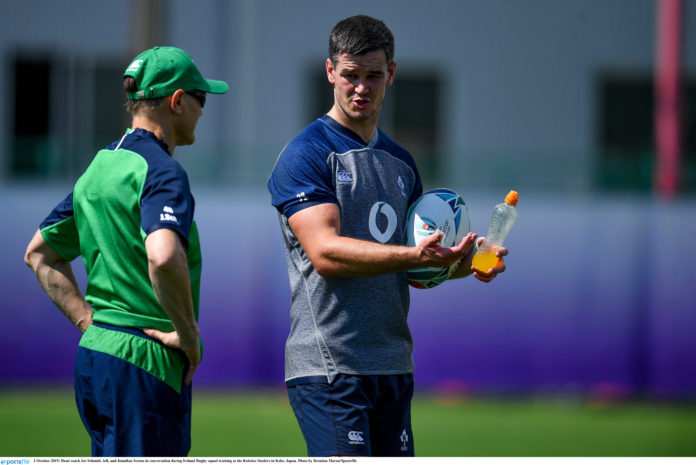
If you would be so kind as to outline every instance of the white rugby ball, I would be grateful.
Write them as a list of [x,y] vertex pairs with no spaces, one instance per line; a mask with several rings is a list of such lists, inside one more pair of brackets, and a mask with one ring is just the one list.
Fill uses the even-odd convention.
[[[439,188],[428,191],[412,204],[408,212],[406,225],[405,244],[409,246],[416,246],[425,238],[438,231],[442,233],[441,246],[446,247],[451,247],[459,243],[470,230],[470,221],[468,209],[462,197],[450,189]],[[422,289],[433,288],[446,280],[455,272],[461,261],[461,260],[448,267],[424,267],[407,270],[408,281],[411,286]]]

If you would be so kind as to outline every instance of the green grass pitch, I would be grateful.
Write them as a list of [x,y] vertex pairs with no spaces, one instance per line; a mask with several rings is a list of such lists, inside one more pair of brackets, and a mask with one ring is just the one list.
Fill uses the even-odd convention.
[[[416,453],[420,456],[484,456],[635,457],[663,457],[696,456],[696,405],[631,402],[605,405],[545,398],[444,398],[417,392],[413,405],[413,423]],[[302,437],[283,391],[214,391],[196,390],[194,394],[191,456],[234,457],[272,457],[305,456],[306,452]],[[68,456],[88,456],[90,451],[89,439],[78,417],[71,390],[0,390],[0,455],[7,457]]]

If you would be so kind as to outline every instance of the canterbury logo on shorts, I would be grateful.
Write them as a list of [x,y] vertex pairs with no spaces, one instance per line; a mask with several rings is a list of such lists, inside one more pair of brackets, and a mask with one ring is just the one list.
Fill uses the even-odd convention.
[[360,431],[352,431],[348,432],[349,444],[364,444],[363,433]]

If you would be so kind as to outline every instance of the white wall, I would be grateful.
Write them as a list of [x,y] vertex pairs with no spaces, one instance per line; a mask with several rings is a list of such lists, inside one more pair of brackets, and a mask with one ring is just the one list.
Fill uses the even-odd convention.
[[[280,0],[204,0],[193,3],[182,0],[169,1],[167,41],[190,52],[205,75],[226,80],[232,85],[229,95],[211,98],[198,131],[198,145],[180,150],[180,155],[193,171],[196,162],[210,164],[217,178],[262,182],[284,143],[308,122],[307,105],[313,90],[304,80],[310,67],[323,68],[329,30],[339,19],[362,12],[384,19],[396,36],[396,59],[401,72],[423,68],[439,70],[445,77],[446,91],[441,145],[448,147],[443,180],[453,184],[480,179],[472,159],[486,160],[495,166],[512,158],[529,160],[532,169],[560,161],[561,175],[585,178],[596,142],[596,78],[602,72],[651,73],[654,54],[655,3],[651,0],[590,0],[579,2],[560,2],[553,0],[429,1],[357,0],[349,4],[317,0],[284,1]],[[137,14],[138,1],[76,0],[67,1],[3,0],[4,14],[0,16],[0,57],[6,65],[15,50],[56,50],[65,56],[110,56],[128,63],[132,16]],[[686,34],[685,63],[689,75],[696,73],[696,7],[684,1]],[[11,109],[5,104],[0,112],[0,135],[11,129]],[[11,86],[8,66],[0,72],[0,90]]]

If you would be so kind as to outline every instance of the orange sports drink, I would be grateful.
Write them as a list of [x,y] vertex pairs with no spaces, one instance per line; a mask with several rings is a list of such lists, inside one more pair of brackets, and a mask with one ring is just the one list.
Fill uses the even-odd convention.
[[489,249],[485,251],[479,251],[474,257],[472,262],[472,266],[476,269],[487,273],[489,269],[494,268],[498,265],[499,259],[496,255],[494,250]]
[[498,266],[499,259],[496,255],[497,249],[502,246],[503,242],[513,225],[517,217],[516,207],[519,196],[518,192],[511,190],[507,195],[504,202],[495,206],[492,215],[488,231],[482,244],[474,256],[472,262],[472,266],[477,270],[486,273],[492,268]]

